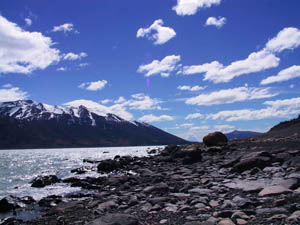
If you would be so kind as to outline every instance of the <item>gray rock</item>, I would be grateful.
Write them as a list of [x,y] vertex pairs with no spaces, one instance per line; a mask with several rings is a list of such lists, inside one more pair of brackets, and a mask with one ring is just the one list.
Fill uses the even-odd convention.
[[91,225],[139,225],[139,223],[137,219],[134,216],[126,214],[120,214],[116,213],[118,214],[108,214],[95,220],[88,224]]
[[219,132],[213,132],[215,133],[210,133],[204,137],[203,138],[203,142],[205,145],[209,147],[214,146],[221,146],[227,144],[228,140],[226,136],[223,133]]
[[98,208],[98,210],[102,212],[113,209],[114,208],[118,207],[118,204],[113,200],[112,200],[99,204],[97,208]]
[[300,211],[299,210],[294,212],[292,212],[294,213],[285,220],[292,222],[290,221],[296,222],[300,222]]
[[231,219],[227,218],[224,219],[220,220],[222,221],[219,221],[218,225],[235,225]]
[[288,210],[284,208],[280,208],[276,207],[274,208],[266,208],[256,209],[256,214],[258,217],[267,215],[272,214],[272,215],[279,214],[288,214]]
[[187,191],[190,193],[195,193],[203,195],[207,195],[212,193],[213,191],[209,189],[198,188],[194,188]]
[[284,187],[280,185],[277,185],[273,186],[266,187],[261,191],[260,191],[258,195],[261,197],[272,195],[276,195],[283,194],[287,193],[292,192],[291,190]]

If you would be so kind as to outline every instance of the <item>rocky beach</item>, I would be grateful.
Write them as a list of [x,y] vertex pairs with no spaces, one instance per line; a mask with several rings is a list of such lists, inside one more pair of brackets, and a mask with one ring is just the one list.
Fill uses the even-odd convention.
[[[251,138],[230,141],[226,144],[209,144],[210,148],[203,144],[181,145],[170,145],[162,149],[150,150],[151,156],[142,158],[126,156],[100,161],[88,161],[101,174],[108,174],[108,176],[90,177],[79,179],[75,177],[61,180],[54,176],[39,177],[32,181],[32,186],[39,188],[58,182],[68,183],[74,187],[81,187],[81,192],[64,196],[49,196],[37,202],[29,197],[23,199],[8,197],[1,200],[1,211],[13,211],[16,216],[20,212],[34,210],[37,217],[27,221],[12,217],[2,220],[1,224],[74,224],[123,225],[144,225],[165,224],[190,225],[273,224],[300,224],[300,151],[299,147],[300,135],[295,133],[291,135],[263,135]],[[77,168],[73,173],[85,173],[88,168]]]

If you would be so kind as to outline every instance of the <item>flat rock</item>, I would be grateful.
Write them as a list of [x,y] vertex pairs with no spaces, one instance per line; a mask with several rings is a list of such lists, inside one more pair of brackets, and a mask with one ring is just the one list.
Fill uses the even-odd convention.
[[88,224],[91,225],[137,225],[139,224],[137,219],[134,216],[126,214],[120,214],[116,213],[118,214],[108,214],[95,220]]
[[231,219],[227,218],[224,219],[220,220],[222,221],[219,221],[218,225],[235,225]]
[[195,193],[203,195],[206,195],[212,193],[213,191],[209,189],[198,188],[194,188],[187,191],[190,193]]
[[300,221],[300,210],[293,212],[293,214],[285,220],[290,221]]
[[260,191],[258,195],[261,197],[272,195],[276,195],[283,194],[291,192],[291,190],[284,187],[280,185],[277,185],[273,186],[266,187],[261,191]]
[[256,210],[256,214],[258,217],[267,215],[272,214],[272,215],[279,214],[288,214],[288,210],[284,208],[281,208],[276,207],[272,208],[264,208],[258,209]]

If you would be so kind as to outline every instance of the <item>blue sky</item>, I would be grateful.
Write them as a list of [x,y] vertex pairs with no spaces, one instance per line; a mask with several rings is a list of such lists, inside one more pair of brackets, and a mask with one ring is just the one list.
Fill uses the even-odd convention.
[[244,130],[266,131],[278,122],[295,117],[300,113],[300,97],[299,93],[300,73],[300,0],[262,0],[258,1],[248,0],[130,0],[73,1],[59,0],[44,1],[24,0],[1,0],[0,9],[0,101],[27,99],[53,105],[77,106],[83,105],[100,114],[111,112],[130,120],[139,120],[147,122],[176,135],[193,140],[200,140],[204,134],[216,130],[227,132],[235,129]]

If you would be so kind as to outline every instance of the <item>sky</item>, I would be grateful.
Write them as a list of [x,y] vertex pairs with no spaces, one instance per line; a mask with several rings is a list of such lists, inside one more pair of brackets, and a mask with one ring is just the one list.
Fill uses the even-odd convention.
[[226,133],[235,130],[248,130],[264,132],[281,121],[297,117],[300,113],[300,25],[300,0],[242,0],[91,0],[87,1],[77,0],[1,0],[0,7],[0,102],[27,99],[52,105],[67,106],[76,106],[83,105],[98,113],[113,113],[125,119],[143,121],[183,138],[201,141],[205,134],[218,130]]

